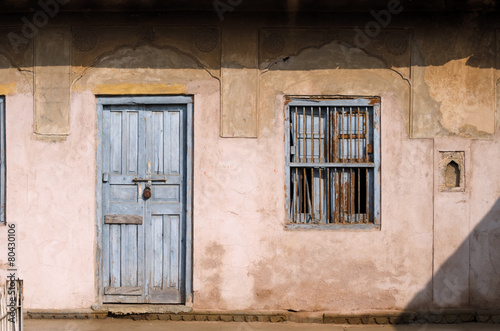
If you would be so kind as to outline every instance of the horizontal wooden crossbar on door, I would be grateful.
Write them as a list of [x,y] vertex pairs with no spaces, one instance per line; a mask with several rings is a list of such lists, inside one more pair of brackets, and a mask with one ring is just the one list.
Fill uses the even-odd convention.
[[143,222],[143,216],[139,215],[105,215],[105,224],[142,224]]

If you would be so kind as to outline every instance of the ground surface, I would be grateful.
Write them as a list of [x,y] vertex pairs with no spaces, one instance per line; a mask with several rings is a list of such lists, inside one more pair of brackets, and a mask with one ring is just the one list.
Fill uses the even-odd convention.
[[185,331],[197,330],[216,331],[268,331],[302,330],[357,331],[399,331],[487,331],[500,330],[500,325],[484,324],[477,324],[433,325],[375,326],[346,326],[327,324],[283,323],[256,323],[212,322],[184,322],[162,321],[135,321],[128,319],[81,320],[30,320],[25,320],[25,331],[53,331],[66,330],[99,331],[157,331],[162,330]]

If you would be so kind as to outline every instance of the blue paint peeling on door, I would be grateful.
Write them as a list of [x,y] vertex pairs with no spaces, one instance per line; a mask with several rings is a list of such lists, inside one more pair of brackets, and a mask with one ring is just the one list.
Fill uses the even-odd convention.
[[[120,98],[114,98],[112,104],[104,104],[100,106],[101,143],[102,202],[100,224],[102,275],[101,297],[103,302],[128,303],[184,303],[186,294],[186,249],[188,225],[186,221],[186,199],[189,188],[187,168],[191,148],[188,144],[188,113],[189,103],[175,103],[175,96],[141,99],[148,102],[119,102]],[[147,197],[144,193],[149,188],[152,196]]]

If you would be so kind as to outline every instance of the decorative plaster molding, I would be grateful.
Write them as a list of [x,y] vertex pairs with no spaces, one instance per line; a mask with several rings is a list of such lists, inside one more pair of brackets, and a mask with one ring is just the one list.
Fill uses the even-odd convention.
[[97,44],[97,36],[93,31],[86,29],[74,29],[72,33],[73,37],[73,43],[76,48],[83,52],[89,51],[93,49],[94,49]]
[[197,32],[194,39],[195,46],[202,52],[208,53],[214,50],[216,47],[218,43],[218,35],[217,30],[213,29],[205,29]]

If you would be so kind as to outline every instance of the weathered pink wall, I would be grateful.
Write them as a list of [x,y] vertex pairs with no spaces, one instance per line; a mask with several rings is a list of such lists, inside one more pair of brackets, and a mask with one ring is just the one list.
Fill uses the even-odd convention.
[[[95,104],[86,102],[84,105],[78,97],[73,100],[71,110],[72,120],[71,124],[72,134],[64,141],[56,143],[37,139],[33,133],[33,98],[31,94],[14,94],[6,97],[7,156],[7,218],[9,223],[15,223],[17,230],[17,243],[18,275],[24,282],[24,294],[26,307],[41,308],[73,308],[88,307],[95,302],[94,286],[95,236]],[[6,229],[1,227],[1,235],[6,237]]]
[[[207,133],[201,147],[196,139],[196,150],[201,159],[195,166],[196,174],[203,173],[202,178],[195,177],[195,262],[194,303],[196,308],[239,309],[273,309],[355,311],[374,309],[403,309],[432,276],[432,221],[433,155],[432,140],[409,140],[405,123],[405,114],[408,110],[408,84],[391,70],[372,70],[354,72],[347,70],[283,71],[269,71],[261,75],[260,86],[259,139],[221,139],[216,132]],[[285,220],[284,167],[284,95],[314,95],[318,91],[325,95],[351,94],[362,95],[380,95],[382,108],[382,231],[287,231],[283,228]],[[294,62],[303,63],[318,55],[320,50],[298,59],[288,59],[293,70]],[[327,47],[338,50],[338,44]],[[369,62],[366,56],[361,61]]]
[[[444,137],[437,139],[409,139],[412,83],[392,68],[384,68],[382,60],[356,49],[351,58],[345,58],[339,43],[334,42],[293,55],[287,62],[259,71],[258,138],[221,138],[221,82],[218,76],[178,50],[148,46],[122,47],[99,59],[92,68],[73,68],[70,116],[70,135],[66,137],[34,136],[33,131],[33,97],[29,79],[12,72],[1,83],[16,82],[16,87],[7,92],[7,219],[18,226],[19,275],[25,282],[25,307],[48,309],[87,308],[96,303],[96,105],[95,94],[155,94],[160,92],[194,95],[194,180],[193,188],[194,254],[193,307],[199,309],[257,309],[330,310],[341,312],[429,307],[432,301],[443,307],[463,307],[470,301],[498,308],[498,298],[491,294],[492,287],[498,289],[497,215],[500,186],[500,138],[498,128],[496,135],[483,140]],[[378,231],[285,231],[284,104],[286,95],[319,95],[357,95],[381,97],[382,167],[382,229]],[[466,190],[462,192],[441,192],[437,191],[439,150],[464,150],[466,160]],[[448,287],[446,270],[457,276],[456,285],[466,289],[443,303],[439,296]],[[321,57],[323,69],[306,67]],[[475,74],[491,78],[491,72],[473,68]],[[0,259],[3,278],[6,267],[3,255]],[[470,239],[471,235],[486,236],[488,240]],[[0,227],[0,236],[6,239],[6,227]],[[6,252],[5,241],[0,240],[0,251]],[[466,242],[465,254],[455,254]],[[135,64],[148,64],[138,68],[129,64],[132,58]],[[488,224],[475,230],[486,219]],[[438,281],[432,285],[433,273]],[[453,69],[441,75],[453,74]]]

